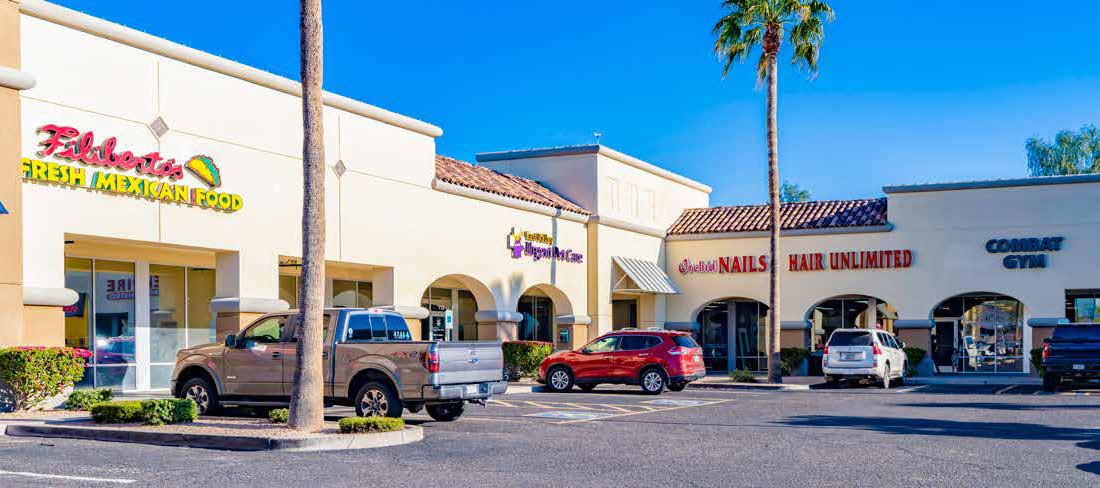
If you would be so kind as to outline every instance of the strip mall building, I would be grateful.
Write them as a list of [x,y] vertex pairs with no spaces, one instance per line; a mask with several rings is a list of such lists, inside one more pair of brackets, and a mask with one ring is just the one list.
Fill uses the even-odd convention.
[[[166,389],[176,350],[222,338],[261,314],[295,306],[300,249],[301,135],[299,87],[295,82],[42,1],[0,1],[0,345],[68,345],[96,351],[84,383],[130,390]],[[601,145],[484,153],[472,164],[436,155],[436,126],[333,94],[325,94],[328,303],[332,306],[390,306],[405,315],[416,335],[446,340],[542,340],[573,348],[609,330],[631,326],[691,330],[704,347],[709,369],[762,368],[767,297],[766,207],[709,207],[710,187]],[[1029,373],[1028,354],[1058,321],[1097,319],[1100,179],[1094,175],[888,187],[885,198],[789,204],[782,211],[782,346],[817,350],[829,332],[838,327],[883,327],[930,353],[925,370]]]

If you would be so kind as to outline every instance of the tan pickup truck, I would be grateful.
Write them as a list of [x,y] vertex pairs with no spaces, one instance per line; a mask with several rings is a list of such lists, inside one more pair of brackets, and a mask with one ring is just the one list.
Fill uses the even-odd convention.
[[[400,417],[405,409],[414,413],[424,409],[436,421],[451,421],[460,417],[467,402],[485,403],[491,396],[506,392],[501,342],[413,341],[406,323],[400,314],[382,309],[331,309],[325,311],[324,393],[326,405],[353,405],[358,415]],[[297,362],[296,353],[297,311],[289,311],[261,316],[239,334],[227,336],[224,344],[208,344],[179,351],[172,377],[172,391],[176,397],[194,399],[201,414],[211,412],[223,405],[278,407],[288,403]]]

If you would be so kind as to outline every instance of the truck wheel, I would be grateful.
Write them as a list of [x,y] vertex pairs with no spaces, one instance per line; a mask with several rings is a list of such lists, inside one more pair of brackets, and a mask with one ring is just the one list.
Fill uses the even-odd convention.
[[1048,373],[1043,376],[1043,390],[1047,392],[1055,392],[1061,381],[1060,376],[1053,374]]
[[570,390],[574,384],[574,380],[573,376],[569,370],[562,366],[556,366],[549,371],[547,375],[546,384],[549,389],[554,392],[565,392]]
[[200,415],[206,415],[217,411],[219,407],[219,398],[216,389],[206,379],[199,377],[188,380],[180,390],[180,398],[193,400],[197,407],[197,413]]
[[639,382],[644,393],[654,395],[658,395],[663,391],[667,384],[667,375],[659,368],[655,367],[651,367],[642,372]]
[[427,405],[426,410],[429,416],[436,421],[444,422],[448,422],[456,420],[464,413],[465,402],[450,403]]
[[401,417],[403,408],[401,400],[388,384],[378,381],[369,381],[361,387],[355,398],[355,406],[357,415],[361,417],[368,416],[382,416],[396,418]]

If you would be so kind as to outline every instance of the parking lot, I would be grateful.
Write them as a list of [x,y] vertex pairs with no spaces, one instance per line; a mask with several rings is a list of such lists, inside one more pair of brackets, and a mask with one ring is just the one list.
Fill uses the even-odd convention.
[[[0,486],[186,486],[255,486],[273,483],[284,485],[347,486],[371,483],[428,486],[710,486],[973,486],[1096,486],[1100,477],[1100,399],[1089,391],[1044,394],[1031,387],[942,386],[936,385],[883,390],[869,387],[798,392],[694,390],[649,397],[632,388],[601,388],[594,392],[508,394],[483,407],[470,405],[465,416],[455,423],[434,423],[424,414],[406,415],[408,421],[426,427],[424,442],[384,450],[316,453],[247,453],[75,441],[0,437]],[[32,477],[28,474],[92,478],[82,479]],[[348,408],[328,410],[332,416],[348,415]]]

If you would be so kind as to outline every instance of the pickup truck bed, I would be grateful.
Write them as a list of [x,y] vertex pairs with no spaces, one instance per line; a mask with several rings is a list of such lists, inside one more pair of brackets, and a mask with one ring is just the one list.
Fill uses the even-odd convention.
[[1070,324],[1058,325],[1053,332],[1052,337],[1044,342],[1043,356],[1044,380],[1044,390],[1053,391],[1065,380],[1076,382],[1100,379],[1100,324],[1086,324]]

